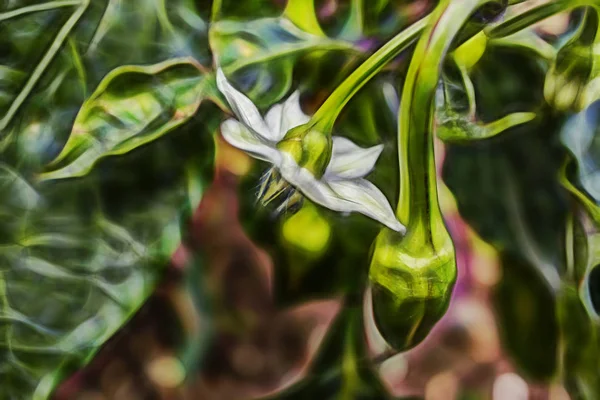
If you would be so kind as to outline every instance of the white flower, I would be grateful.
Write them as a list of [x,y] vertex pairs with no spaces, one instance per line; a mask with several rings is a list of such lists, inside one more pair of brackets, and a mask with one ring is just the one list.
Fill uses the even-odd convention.
[[[222,123],[221,132],[225,140],[235,147],[245,151],[254,157],[272,163],[275,169],[268,174],[268,180],[278,174],[288,183],[312,201],[332,210],[340,212],[359,212],[382,223],[395,231],[405,231],[404,226],[397,220],[387,199],[377,187],[364,178],[373,168],[383,149],[383,145],[366,148],[361,148],[346,138],[334,136],[332,140],[332,151],[331,158],[322,177],[318,178],[307,169],[300,166],[288,152],[282,151],[277,147],[289,130],[307,123],[310,118],[302,112],[299,102],[299,92],[295,92],[282,103],[273,106],[267,113],[264,119],[250,99],[230,85],[220,68],[217,72],[217,86],[224,95],[237,119],[229,119]],[[274,189],[270,188],[272,198],[286,191],[287,187],[279,181]]]

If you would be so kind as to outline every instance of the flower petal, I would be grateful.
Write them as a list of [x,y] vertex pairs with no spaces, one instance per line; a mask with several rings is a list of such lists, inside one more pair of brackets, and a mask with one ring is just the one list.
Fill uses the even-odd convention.
[[314,202],[332,210],[340,212],[359,212],[382,223],[392,229],[401,232],[405,231],[405,227],[397,220],[391,207],[384,195],[375,185],[363,179],[329,181],[316,179],[312,173],[305,169],[298,166],[291,156],[284,153],[279,166],[283,178],[302,192],[308,198]]
[[348,211],[356,211],[374,219],[382,223],[391,229],[401,232],[405,231],[405,227],[398,221],[385,195],[372,183],[364,179],[356,179],[352,180],[336,180],[328,182],[330,187],[339,197],[349,204]]
[[379,145],[367,148],[362,148],[358,146],[350,140],[343,137],[335,136],[333,139],[333,143],[331,160],[325,172],[325,177],[330,180],[347,179],[361,178],[368,174],[373,168],[383,149],[383,145]]
[[299,98],[300,94],[299,91],[295,91],[283,102],[272,107],[268,112],[265,119],[268,127],[271,132],[272,136],[271,140],[280,141],[290,129],[306,123],[311,119],[301,110]]
[[[283,104],[283,116],[281,129],[284,134],[291,129],[298,126],[308,123],[310,119],[302,110],[300,104],[300,95],[299,91],[294,91]],[[282,134],[281,138],[284,136]]]
[[268,127],[270,134],[270,140],[275,141],[279,141],[284,134],[286,133],[282,131],[283,106],[281,103],[273,106],[269,109],[265,117],[265,121]]
[[270,147],[265,141],[252,130],[246,127],[245,125],[234,119],[228,119],[221,124],[221,133],[224,139],[231,145],[248,153],[252,156],[258,159],[270,162],[274,164],[278,164],[280,159],[280,154],[274,147]]
[[265,122],[261,116],[257,108],[250,99],[233,87],[227,80],[222,70],[219,68],[217,71],[217,87],[223,94],[227,100],[232,110],[242,123],[262,136],[268,139],[270,135],[269,130]]

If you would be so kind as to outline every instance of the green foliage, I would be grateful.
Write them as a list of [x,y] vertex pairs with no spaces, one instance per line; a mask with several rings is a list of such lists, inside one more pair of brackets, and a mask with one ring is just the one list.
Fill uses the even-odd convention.
[[48,167],[48,171],[41,175],[42,180],[82,176],[88,173],[96,162],[102,157],[127,153],[140,146],[153,141],[185,123],[195,114],[203,99],[214,95],[214,84],[199,69],[192,60],[175,60],[148,67],[121,67],[112,71],[101,83],[96,90],[83,104],[73,124],[71,135],[60,154]]
[[[487,142],[450,146],[445,164],[444,179],[456,197],[461,214],[483,239],[493,244],[501,253],[503,277],[496,295],[496,305],[510,354],[524,372],[531,378],[549,380],[556,372],[557,340],[554,291],[560,274],[564,271],[562,241],[562,235],[566,212],[565,197],[556,179],[566,152],[556,143],[561,121],[551,114],[551,110],[540,109],[543,72],[534,62],[529,63],[526,55],[506,49],[496,48],[487,53],[473,71],[473,80],[478,99],[478,112],[483,120],[493,119],[517,106],[540,110],[542,123],[524,125]],[[511,56],[513,67],[498,61]],[[537,339],[538,329],[544,329],[544,340]],[[511,85],[498,85],[502,81],[509,81]],[[519,310],[529,310],[527,314],[519,315]],[[531,87],[538,87],[537,91],[531,91]],[[485,96],[492,91],[495,96]]]
[[352,44],[339,40],[331,39],[321,35],[301,30],[288,19],[283,16],[276,18],[266,18],[241,22],[230,20],[222,20],[211,25],[210,34],[210,43],[217,63],[250,98],[261,108],[270,105],[281,99],[290,90],[295,64],[300,56],[329,51],[355,51]]
[[[103,215],[98,208],[98,200],[89,190],[82,186],[70,188],[68,199],[61,195],[65,187],[46,187],[41,190],[35,188],[14,170],[7,166],[1,166],[0,186],[4,194],[0,208],[3,222],[0,242],[2,327],[0,337],[0,351],[2,355],[0,398],[46,398],[57,383],[76,367],[87,361],[141,304],[151,291],[159,275],[157,266],[172,249],[166,248],[159,242],[161,228],[172,219],[172,213],[154,208],[152,220],[142,213],[148,209],[143,205],[136,215],[130,214],[119,224]],[[135,233],[131,232],[141,217],[144,222],[144,229]]]
[[501,333],[508,353],[522,373],[528,378],[538,381],[550,381],[557,371],[558,355],[558,325],[556,317],[554,293],[528,262],[506,252],[502,258],[502,279],[495,292],[495,299]]
[[[589,8],[576,32],[559,37],[557,50],[527,26],[553,14],[586,3],[559,0],[493,23],[514,1],[441,1],[433,13],[407,29],[422,14],[410,13],[411,2],[349,0],[337,2],[302,1],[86,0],[0,1],[0,337],[0,398],[47,398],[62,379],[88,362],[150,295],[175,249],[185,237],[188,219],[214,174],[214,139],[227,107],[215,85],[214,70],[218,66],[263,111],[296,89],[301,90],[304,112],[310,114],[334,91],[318,115],[327,127],[321,135],[344,135],[364,147],[386,145],[370,178],[392,203],[400,199],[398,215],[408,232],[394,233],[361,215],[344,216],[309,203],[274,218],[270,208],[257,210],[254,194],[264,166],[259,163],[242,179],[238,192],[242,225],[253,244],[267,251],[276,266],[274,293],[279,307],[321,297],[344,297],[347,302],[310,369],[309,376],[275,398],[388,398],[369,357],[363,332],[362,300],[371,292],[375,321],[383,337],[400,352],[420,343],[446,311],[457,274],[453,245],[439,211],[432,135],[436,133],[448,146],[443,178],[455,196],[460,214],[477,233],[500,253],[502,277],[492,297],[506,351],[520,372],[533,380],[546,381],[560,377],[574,397],[598,398],[598,324],[600,312],[600,275],[597,228],[600,222],[599,127],[600,104],[589,81],[593,78],[598,15]],[[581,206],[595,226],[587,231],[576,217]],[[430,10],[439,2],[424,2],[423,9]]]

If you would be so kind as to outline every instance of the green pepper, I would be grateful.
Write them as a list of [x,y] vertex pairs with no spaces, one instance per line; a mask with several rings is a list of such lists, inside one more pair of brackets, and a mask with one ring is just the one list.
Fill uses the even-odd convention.
[[447,1],[441,2],[434,12],[417,45],[407,73],[399,113],[398,139],[400,170],[400,198],[397,214],[398,220],[407,228],[405,233],[392,232],[385,228],[376,239],[369,272],[373,313],[376,326],[385,340],[398,351],[407,349],[419,343],[443,315],[447,309],[457,274],[454,247],[450,236],[444,224],[437,195],[437,181],[433,142],[434,130],[435,96],[444,59],[462,28],[478,10],[491,5],[506,5],[505,2],[493,0],[475,0]]

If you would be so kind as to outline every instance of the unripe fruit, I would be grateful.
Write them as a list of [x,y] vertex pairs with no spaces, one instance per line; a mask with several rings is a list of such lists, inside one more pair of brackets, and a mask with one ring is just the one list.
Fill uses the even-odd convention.
[[400,233],[385,229],[379,235],[376,240],[369,275],[372,292],[372,300],[375,323],[384,339],[396,350],[401,351],[413,347],[422,341],[447,310],[456,278],[457,271],[453,247],[450,241],[440,249],[434,250],[430,243],[416,243],[410,230],[404,237]]

